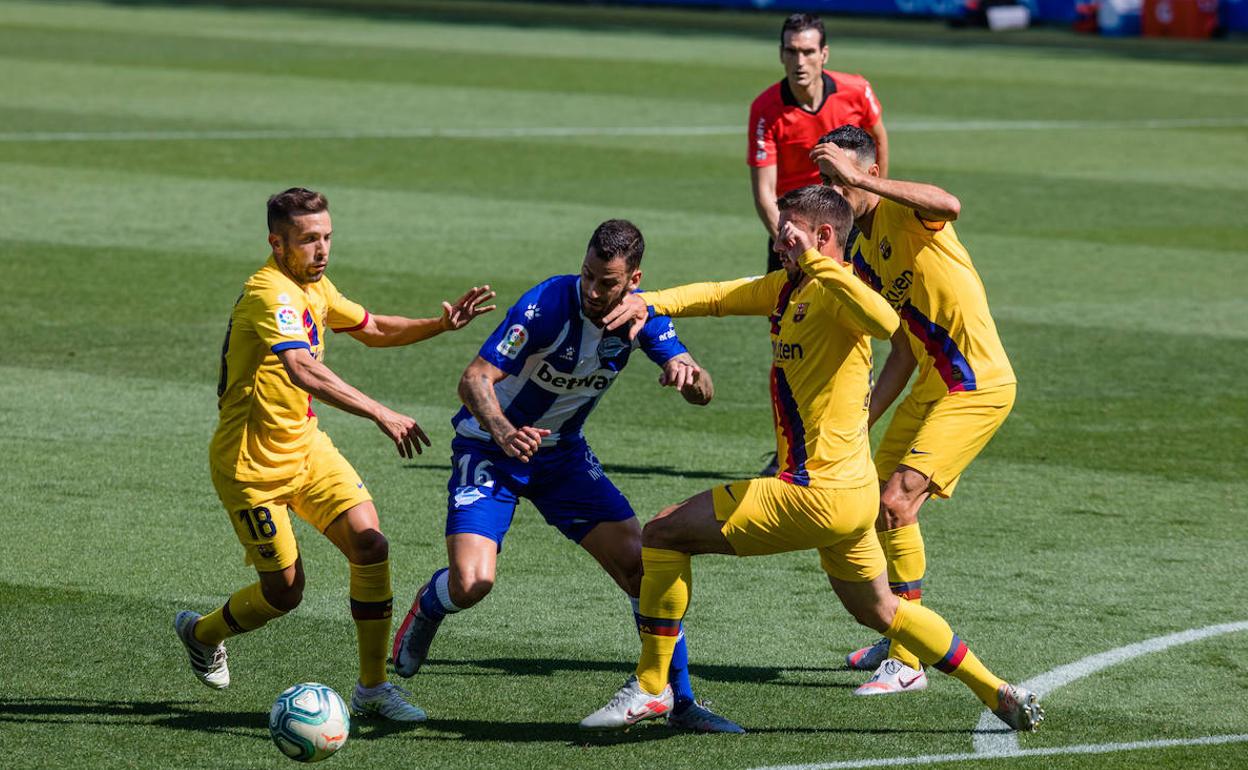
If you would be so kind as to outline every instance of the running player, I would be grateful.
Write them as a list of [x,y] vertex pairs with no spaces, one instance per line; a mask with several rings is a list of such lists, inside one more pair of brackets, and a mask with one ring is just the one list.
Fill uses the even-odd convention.
[[816,548],[835,593],[859,622],[902,642],[924,660],[964,682],[984,704],[1015,730],[1033,730],[1044,715],[1034,694],[994,676],[935,612],[891,594],[885,576],[885,560],[873,526],[880,495],[870,461],[867,421],[872,359],[869,337],[887,339],[899,325],[898,316],[880,296],[858,280],[841,260],[852,216],[847,201],[827,187],[809,186],[789,193],[778,201],[785,272],[721,283],[706,283],[632,295],[604,319],[608,330],[627,324],[634,333],[655,313],[677,316],[770,315],[773,356],[771,388],[778,454],[784,460],[780,476],[734,482],[701,493],[663,511],[644,528],[640,607],[643,648],[636,672],[606,705],[580,722],[583,728],[619,728],[665,713],[673,698],[666,679],[674,642],[691,596],[691,554],[711,553],[750,556]]
[[[825,136],[813,153],[826,182],[848,199],[860,234],[851,250],[853,267],[858,276],[881,293],[902,319],[901,328],[893,335],[890,354],[871,395],[869,422],[873,424],[901,394],[918,363],[919,377],[893,416],[874,458],[881,489],[880,510],[876,525],[887,561],[891,591],[916,603],[921,599],[926,560],[918,519],[919,509],[930,496],[951,497],[961,475],[1005,421],[1015,401],[1016,379],[989,312],[985,290],[968,253],[953,229],[961,208],[957,197],[933,185],[881,178],[871,135],[854,126],[842,126]],[[861,696],[923,690],[928,684],[917,655],[887,638],[847,655],[849,667],[876,672],[856,693]]]
[[356,626],[360,677],[350,700],[353,712],[407,722],[425,720],[425,712],[406,701],[399,689],[387,682],[385,668],[392,600],[387,538],[382,535],[376,509],[360,477],[319,428],[311,398],[374,421],[405,458],[430,442],[414,419],[387,408],[343,381],[324,364],[326,331],[344,332],[371,347],[408,345],[463,326],[494,307],[482,305],[495,295],[488,287],[474,287],[453,305],[444,302],[441,317],[421,319],[374,315],[343,296],[326,276],[332,231],[327,199],[319,193],[294,187],[268,199],[270,258],[245,284],[232,312],[222,354],[218,389],[219,423],[210,447],[210,476],[259,581],[234,593],[221,607],[205,616],[189,611],[178,612],[174,626],[188,653],[194,674],[207,686],[220,690],[231,683],[223,640],[256,629],[296,608],[301,601],[305,575],[287,509],[321,531],[348,559],[350,566],[350,610]]
[[[712,400],[713,386],[709,374],[698,366],[682,344],[670,319],[655,316],[631,339],[622,332],[604,331],[600,319],[639,286],[645,243],[640,231],[627,220],[608,220],[593,232],[579,275],[550,277],[524,294],[485,343],[462,377],[459,392],[465,406],[456,416],[446,530],[449,565],[437,570],[419,591],[394,640],[393,657],[396,673],[409,678],[421,668],[439,625],[447,615],[476,605],[493,589],[497,559],[520,497],[530,500],[549,524],[590,553],[630,598],[635,619],[641,580],[641,530],[630,504],[610,480],[582,434],[583,423],[638,347],[663,370],[660,383],[676,388],[689,403],[703,405]],[[682,630],[678,629],[670,678],[676,699],[668,720],[673,727],[704,732],[744,732],[740,727],[695,702],[687,669],[687,652]]]

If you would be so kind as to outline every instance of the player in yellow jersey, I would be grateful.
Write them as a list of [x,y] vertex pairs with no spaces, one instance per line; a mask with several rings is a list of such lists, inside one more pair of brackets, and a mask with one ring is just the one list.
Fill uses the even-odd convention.
[[898,327],[899,317],[880,296],[855,277],[842,259],[852,214],[846,200],[828,187],[806,186],[779,199],[782,270],[760,277],[721,283],[705,283],[631,295],[603,320],[609,329],[628,324],[635,332],[652,313],[680,316],[769,315],[773,356],[770,386],[781,472],[778,476],[734,482],[701,493],[663,511],[643,528],[643,574],[640,600],[642,655],[635,673],[605,706],[582,720],[583,728],[618,728],[661,715],[671,708],[668,668],[679,625],[691,598],[691,555],[711,553],[750,556],[816,548],[833,589],[847,610],[861,623],[905,644],[923,659],[962,681],[1012,729],[1033,730],[1044,715],[1034,694],[992,675],[936,612],[899,598],[889,590],[883,553],[874,529],[880,499],[867,437],[871,368],[870,336],[886,340]]
[[[893,336],[890,354],[871,395],[869,423],[874,424],[904,389],[917,365],[920,371],[913,387],[895,412],[874,458],[881,489],[880,511],[876,526],[888,563],[890,588],[898,595],[919,603],[927,560],[918,520],[919,509],[930,496],[949,498],[963,472],[1001,426],[1015,402],[1016,379],[989,311],[984,287],[952,224],[961,210],[957,197],[931,184],[881,178],[871,135],[854,126],[843,126],[824,136],[812,154],[826,182],[848,199],[860,234],[850,251],[853,268],[860,278],[880,292],[901,317],[901,327]],[[861,696],[923,690],[928,683],[917,655],[886,638],[847,655],[849,667],[876,673],[855,692]]]
[[219,422],[209,450],[212,481],[259,581],[233,594],[221,607],[205,616],[187,610],[177,614],[174,626],[188,653],[194,673],[207,686],[220,689],[230,684],[224,639],[260,627],[294,609],[301,601],[305,575],[287,509],[321,531],[348,559],[350,566],[350,609],[356,625],[360,675],[350,702],[355,713],[408,722],[425,720],[425,714],[387,681],[385,667],[392,601],[388,549],[371,496],[357,473],[318,427],[312,398],[375,422],[405,458],[430,442],[414,419],[387,408],[343,381],[324,362],[327,331],[344,332],[369,346],[404,346],[462,326],[494,307],[482,304],[494,296],[488,287],[474,287],[453,305],[444,302],[441,317],[421,319],[374,315],[343,296],[326,276],[332,231],[327,199],[319,193],[294,187],[268,199],[270,258],[245,284],[232,312],[222,355],[218,392]]

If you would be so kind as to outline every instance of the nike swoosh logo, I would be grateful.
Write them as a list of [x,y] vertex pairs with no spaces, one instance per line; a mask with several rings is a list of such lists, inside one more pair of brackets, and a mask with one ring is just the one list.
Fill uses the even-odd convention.
[[639,711],[634,711],[631,707],[626,713],[626,719],[631,722],[649,715],[656,715],[664,713],[668,710],[661,701],[651,701]]
[[731,489],[731,485],[724,485],[725,491],[728,495],[733,501],[737,501],[737,499],[733,493]]
[[923,678],[923,674],[921,674],[914,677],[910,680],[908,682],[900,679],[898,680],[900,685],[904,689],[908,688]]
[[919,454],[926,455],[931,453],[929,452],[923,451],[916,449],[911,449],[909,454]]

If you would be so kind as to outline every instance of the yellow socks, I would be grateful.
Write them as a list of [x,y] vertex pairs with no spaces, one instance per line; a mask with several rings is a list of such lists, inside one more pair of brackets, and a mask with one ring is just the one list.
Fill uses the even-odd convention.
[[389,564],[388,560],[368,565],[350,564],[350,608],[356,627],[360,666],[359,683],[365,687],[373,687],[387,681],[385,665],[390,637],[392,598]]
[[238,591],[230,597],[222,607],[201,618],[194,627],[193,635],[197,641],[207,645],[215,645],[232,636],[257,629],[271,620],[283,616],[285,612],[272,607],[262,594],[260,582],[257,582]]
[[651,694],[661,694],[668,683],[670,662],[680,633],[680,624],[689,604],[691,592],[691,566],[690,555],[670,550],[642,547],[643,573],[638,622],[642,643],[642,652],[636,671],[641,688]]
[[885,633],[888,638],[897,640],[916,653],[920,660],[958,679],[968,686],[983,703],[993,710],[998,706],[997,690],[1004,681],[992,674],[951,629],[945,620],[930,609],[900,599],[893,622]]
[[[879,533],[879,538],[886,557],[890,591],[914,604],[921,604],[922,584],[926,565],[924,544],[918,523]],[[890,645],[889,657],[917,670],[921,664],[918,657],[894,640]]]

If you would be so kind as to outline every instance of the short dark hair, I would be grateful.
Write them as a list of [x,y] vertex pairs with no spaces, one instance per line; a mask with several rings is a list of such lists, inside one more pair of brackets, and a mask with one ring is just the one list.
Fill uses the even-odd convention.
[[842,125],[820,137],[818,144],[831,143],[842,149],[853,152],[868,163],[874,163],[877,158],[876,144],[871,134],[858,126],[848,125]]
[[640,265],[645,249],[644,239],[638,228],[628,220],[620,219],[611,219],[600,224],[593,233],[588,245],[588,250],[604,261],[608,262],[617,258],[624,258],[630,271],[636,270]]
[[847,201],[832,188],[820,185],[810,185],[787,192],[777,200],[779,211],[790,211],[810,220],[811,224],[818,225],[826,224],[831,225],[835,233],[838,249],[843,252],[850,229],[853,217],[851,209]]
[[293,223],[294,217],[324,212],[329,210],[328,199],[321,193],[304,188],[295,187],[269,197],[267,204],[267,224],[270,233],[280,234],[282,228]]
[[826,29],[822,20],[818,15],[807,13],[795,13],[787,17],[782,27],[780,42],[782,48],[785,43],[785,37],[790,33],[797,33],[813,29],[819,32],[821,49],[826,45]]

